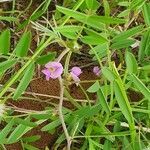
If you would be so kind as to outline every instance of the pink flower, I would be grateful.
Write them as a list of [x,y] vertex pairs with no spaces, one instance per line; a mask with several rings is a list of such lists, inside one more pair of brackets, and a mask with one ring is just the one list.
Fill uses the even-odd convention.
[[100,68],[97,66],[96,65],[93,69],[93,73],[98,76],[100,75]]
[[73,80],[77,83],[79,83],[80,80],[79,77],[82,72],[82,70],[78,67],[74,67],[72,68],[70,73]]
[[46,80],[49,80],[50,78],[55,79],[59,77],[60,77],[63,72],[63,67],[61,63],[57,62],[50,62],[45,65],[45,69],[41,71],[46,75]]

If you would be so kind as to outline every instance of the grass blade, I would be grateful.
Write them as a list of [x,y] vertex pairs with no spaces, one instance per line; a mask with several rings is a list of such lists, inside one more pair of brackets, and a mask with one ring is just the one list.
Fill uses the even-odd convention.
[[136,75],[132,74],[131,77],[131,81],[133,81],[133,82],[139,90],[145,97],[146,98],[150,101],[150,91],[142,82]]
[[17,88],[14,94],[13,99],[16,99],[14,100],[18,99],[25,90],[30,82],[33,76],[35,68],[35,65],[33,64],[31,64],[26,70],[24,75],[21,81],[20,82],[20,83]]
[[98,99],[102,107],[108,115],[109,114],[111,113],[110,110],[109,106],[104,96],[104,94],[100,88],[97,92]]
[[22,36],[17,45],[14,51],[15,51],[16,55],[19,57],[23,57],[27,55],[28,50],[30,46],[31,40],[31,32],[29,31],[27,32],[25,32]]
[[0,53],[5,54],[7,54],[9,52],[10,48],[10,31],[11,30],[7,29],[3,31],[0,36]]

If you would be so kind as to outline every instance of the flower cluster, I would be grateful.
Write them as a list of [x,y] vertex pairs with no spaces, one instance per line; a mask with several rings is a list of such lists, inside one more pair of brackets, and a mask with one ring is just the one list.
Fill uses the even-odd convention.
[[[62,75],[63,71],[63,67],[61,63],[59,62],[50,62],[45,65],[45,69],[42,70],[42,71],[45,75],[46,76],[46,80],[49,80],[50,78],[54,79],[58,78]],[[71,78],[77,83],[81,82],[80,81],[79,77],[82,72],[82,70],[78,67],[76,66],[72,68],[70,74]],[[97,66],[96,65],[93,69],[93,73],[98,76],[100,75],[100,68]]]

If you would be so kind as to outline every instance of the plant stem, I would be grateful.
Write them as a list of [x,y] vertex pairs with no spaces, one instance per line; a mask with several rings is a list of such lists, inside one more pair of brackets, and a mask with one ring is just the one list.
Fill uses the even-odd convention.
[[63,81],[61,77],[59,77],[60,91],[60,99],[58,111],[59,113],[59,117],[64,131],[65,137],[66,135],[67,145],[67,150],[70,150],[71,143],[71,139],[68,132],[64,119],[63,112],[62,113],[63,102],[64,88]]

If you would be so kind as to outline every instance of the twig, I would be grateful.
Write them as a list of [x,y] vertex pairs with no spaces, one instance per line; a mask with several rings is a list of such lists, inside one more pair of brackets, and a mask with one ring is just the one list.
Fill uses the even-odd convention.
[[71,143],[71,139],[68,132],[64,119],[62,110],[63,104],[63,100],[64,88],[63,81],[61,77],[59,77],[60,91],[60,97],[59,101],[60,99],[58,111],[59,113],[59,117],[64,131],[65,137],[66,135],[67,145],[67,150],[70,150]]

